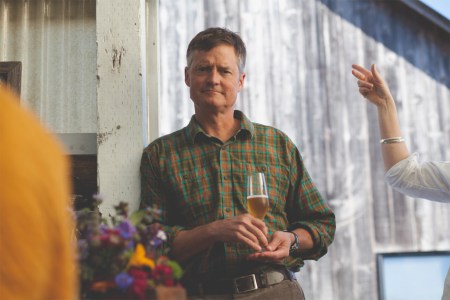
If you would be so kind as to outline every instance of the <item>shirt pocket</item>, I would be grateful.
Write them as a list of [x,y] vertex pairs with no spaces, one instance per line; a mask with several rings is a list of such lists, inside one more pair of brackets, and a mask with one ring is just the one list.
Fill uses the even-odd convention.
[[184,170],[174,176],[174,184],[173,182],[174,192],[171,201],[177,202],[173,206],[179,210],[178,214],[185,220],[186,224],[196,226],[204,224],[210,221],[209,219],[212,215],[211,194],[210,179],[203,169],[199,169],[197,170]]

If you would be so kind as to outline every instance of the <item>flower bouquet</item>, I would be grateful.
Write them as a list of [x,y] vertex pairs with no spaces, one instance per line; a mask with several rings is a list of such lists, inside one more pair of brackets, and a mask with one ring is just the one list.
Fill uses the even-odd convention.
[[128,204],[123,202],[114,207],[116,212],[116,216],[111,216],[107,219],[102,218],[98,207],[102,200],[98,197],[94,197],[94,202],[91,207],[86,207],[76,212],[77,220],[77,235],[80,276],[80,299],[158,299],[158,290],[170,287],[178,287],[176,295],[171,299],[186,299],[185,290],[180,286],[179,281],[183,274],[181,267],[174,261],[163,255],[157,255],[157,249],[166,239],[165,233],[160,229],[159,224],[154,222],[158,210],[149,208],[135,212],[129,216]]

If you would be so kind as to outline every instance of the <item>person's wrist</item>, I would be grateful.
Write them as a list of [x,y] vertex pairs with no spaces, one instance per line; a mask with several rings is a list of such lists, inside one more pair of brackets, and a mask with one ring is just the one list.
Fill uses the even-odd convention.
[[289,245],[291,246],[295,241],[295,237],[294,233],[290,231],[285,231],[291,235],[289,235],[290,237],[290,241]]
[[386,101],[380,103],[377,107],[378,109],[378,113],[379,117],[388,118],[390,118],[394,112],[395,115],[396,113],[396,108],[395,103],[390,103],[392,102],[388,99],[384,100]]
[[216,220],[212,222],[203,226],[207,227],[206,228],[206,233],[205,235],[209,241],[213,244],[216,242],[217,242],[221,241],[220,237],[221,237],[219,233],[218,235],[218,228],[221,228],[223,220]]
[[290,244],[289,253],[291,256],[296,254],[299,250],[299,239],[297,233],[293,232],[295,231],[284,230],[284,232],[290,233]]

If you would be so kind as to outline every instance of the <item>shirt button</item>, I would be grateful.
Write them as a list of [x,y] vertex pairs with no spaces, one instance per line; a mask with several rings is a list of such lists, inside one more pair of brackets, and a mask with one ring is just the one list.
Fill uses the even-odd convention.
[[229,176],[225,175],[224,178],[224,180],[229,180]]
[[231,211],[231,208],[227,208],[224,210],[228,213],[232,212]]

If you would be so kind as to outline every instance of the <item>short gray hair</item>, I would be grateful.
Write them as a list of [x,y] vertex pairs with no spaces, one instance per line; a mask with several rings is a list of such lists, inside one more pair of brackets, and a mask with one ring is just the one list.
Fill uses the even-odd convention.
[[246,58],[246,48],[244,43],[241,38],[237,33],[233,32],[228,29],[224,28],[213,27],[200,32],[193,38],[189,44],[186,55],[188,69],[191,66],[193,57],[193,52],[197,50],[202,51],[208,51],[217,46],[222,45],[230,45],[234,47],[236,55],[238,59],[238,65],[240,73],[244,73]]

